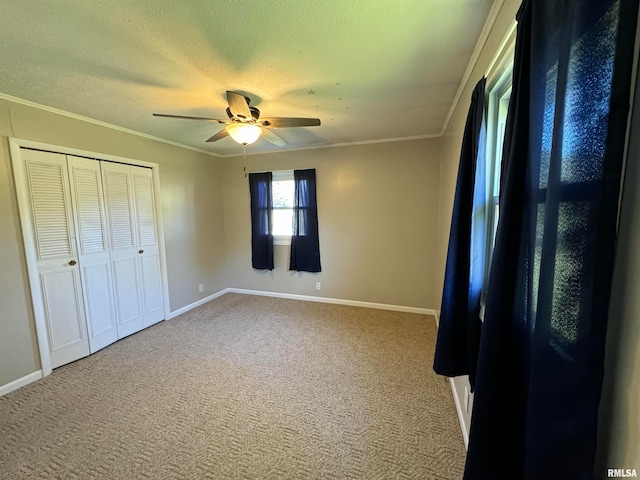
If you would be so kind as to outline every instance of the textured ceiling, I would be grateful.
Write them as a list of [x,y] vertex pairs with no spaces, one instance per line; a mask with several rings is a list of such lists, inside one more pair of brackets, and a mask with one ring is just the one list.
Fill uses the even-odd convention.
[[[292,148],[439,135],[494,0],[56,0],[1,0],[0,5],[0,93],[6,94],[221,155],[241,154],[241,147],[228,138],[212,144],[204,141],[221,128],[213,123],[151,117],[153,112],[226,118],[226,89],[245,93],[265,116],[297,116],[321,118],[321,127],[277,129]],[[248,148],[253,152],[278,149],[262,138]]]

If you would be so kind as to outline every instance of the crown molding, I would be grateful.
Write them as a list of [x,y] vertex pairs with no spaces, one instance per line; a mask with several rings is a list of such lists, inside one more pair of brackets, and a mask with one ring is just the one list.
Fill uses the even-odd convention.
[[66,111],[13,96],[0,92],[0,98],[9,101],[63,116],[104,127],[156,141],[186,149],[216,157],[221,156],[212,152],[200,149],[162,138],[147,134],[134,130],[112,124]]
[[494,26],[496,20],[505,0],[495,0],[486,20],[478,40],[474,49],[462,79],[459,85],[440,132],[439,136],[443,136],[456,109],[460,100],[462,94],[477,64],[481,53],[485,46],[489,36]]

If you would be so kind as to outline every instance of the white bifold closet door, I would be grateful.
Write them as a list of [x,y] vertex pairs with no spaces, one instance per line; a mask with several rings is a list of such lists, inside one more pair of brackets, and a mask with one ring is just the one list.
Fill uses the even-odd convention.
[[37,267],[52,367],[57,367],[86,356],[122,338],[164,319],[163,293],[159,254],[153,176],[151,168],[121,164],[22,148],[21,153],[25,166],[27,184],[20,187],[26,189],[37,260]]
[[27,188],[37,262],[37,268],[44,312],[52,369],[91,354],[89,344],[75,238],[66,156],[61,154],[23,149],[21,153],[26,166]]
[[118,321],[118,331],[121,338],[163,319],[163,304],[156,222],[152,175],[151,169],[108,162],[101,162],[102,174],[110,235],[111,257]]
[[101,179],[100,162],[90,159],[71,156],[67,156],[78,251],[81,277],[84,295],[85,312],[88,319],[88,331],[91,354],[118,340],[117,320],[114,305],[114,296],[107,228]]
[[141,277],[143,314],[145,328],[164,319],[164,310],[162,282],[157,231],[157,221],[156,217],[154,188],[152,170],[148,168],[131,166],[135,206],[138,247]]

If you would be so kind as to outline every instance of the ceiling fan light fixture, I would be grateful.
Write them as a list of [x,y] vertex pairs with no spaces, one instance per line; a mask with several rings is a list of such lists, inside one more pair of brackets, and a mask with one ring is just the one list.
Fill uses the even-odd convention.
[[260,137],[262,130],[259,126],[248,123],[234,123],[224,127],[233,140],[238,143],[244,145],[248,145],[253,143]]

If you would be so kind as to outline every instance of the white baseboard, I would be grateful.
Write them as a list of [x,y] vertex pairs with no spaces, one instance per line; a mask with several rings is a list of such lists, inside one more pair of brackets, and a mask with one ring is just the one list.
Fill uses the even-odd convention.
[[32,373],[18,379],[7,384],[0,386],[0,396],[3,396],[19,388],[29,384],[43,378],[43,374],[41,370]]
[[431,309],[396,305],[375,303],[369,302],[322,297],[274,292],[233,288],[228,288],[228,293],[233,293],[262,296],[281,298],[314,302],[335,304],[360,307],[420,314],[429,315],[435,315],[435,311]]
[[469,434],[467,431],[464,419],[462,408],[460,404],[459,398],[453,378],[449,377],[450,384],[455,404],[462,433],[465,446],[466,449],[468,449],[469,439]]
[[343,305],[386,310],[436,316],[436,311],[432,309],[387,304],[322,297],[256,290],[233,288],[226,288],[211,295],[170,313],[167,320],[174,318],[221,296],[228,293],[232,293],[290,299]]
[[[460,397],[458,396],[456,386],[453,378],[449,377],[450,386],[452,391],[453,398],[454,400],[459,422],[462,433],[465,446],[468,450],[469,437],[469,433],[467,430],[464,418],[462,407],[459,400]],[[439,324],[440,310],[436,310],[434,314],[438,328],[439,328]]]
[[167,320],[174,318],[195,308],[200,306],[225,294],[230,292],[231,289],[227,288],[224,289],[204,298],[170,313]]

